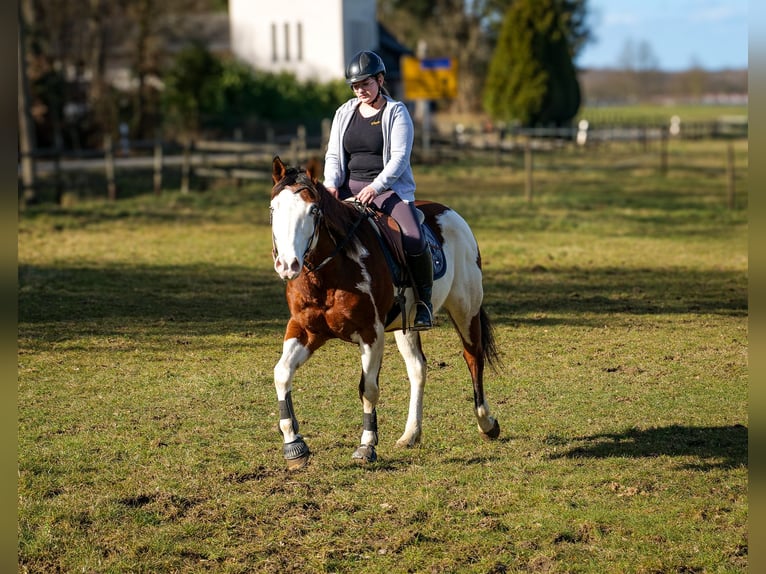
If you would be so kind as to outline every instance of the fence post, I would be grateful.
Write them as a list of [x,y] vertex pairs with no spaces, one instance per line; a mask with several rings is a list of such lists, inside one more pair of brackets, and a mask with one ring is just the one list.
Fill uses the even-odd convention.
[[61,166],[62,145],[59,137],[57,143],[53,160],[54,170],[55,192],[56,203],[60,205],[62,204],[64,191],[63,178]]
[[533,197],[533,160],[532,141],[531,136],[528,136],[525,147],[524,158],[526,179],[525,177],[525,194],[527,202],[531,204]]
[[184,141],[181,180],[181,193],[185,194],[189,193],[190,179],[190,159],[191,138],[186,138]]
[[297,135],[298,149],[296,161],[295,165],[302,165],[300,164],[308,158],[304,157],[307,155],[307,142],[306,140],[307,136],[306,129],[305,125],[299,125],[297,131]]
[[115,179],[115,174],[114,155],[112,138],[110,134],[106,134],[104,137],[104,146],[105,168],[107,183],[108,198],[111,200],[116,200],[117,194]]
[[662,176],[667,175],[668,167],[668,135],[665,129],[661,130],[660,147],[660,170]]
[[[198,165],[201,169],[203,173],[214,168],[215,162],[211,160],[211,151],[209,146],[203,146],[200,148],[196,146],[198,150],[197,155],[199,159]],[[209,188],[211,177],[201,177],[197,183],[197,188],[205,191]],[[212,153],[215,157],[215,152]]]
[[578,123],[576,138],[576,142],[581,148],[585,146],[587,142],[588,136],[589,121],[585,119],[581,119]]
[[159,130],[155,134],[153,164],[154,171],[153,176],[153,188],[156,195],[160,195],[162,188],[162,171],[163,153],[161,137]]
[[35,163],[31,149],[25,150],[20,150],[23,197],[23,205],[29,205],[37,201]]
[[736,206],[735,189],[735,163],[734,146],[732,142],[729,142],[727,152],[727,178],[728,200],[728,207],[733,210]]
[[320,151],[325,152],[328,146],[329,142],[329,138],[331,127],[331,120],[328,118],[324,118],[321,123],[321,138]]
[[[238,148],[234,153],[236,159],[235,162],[235,168],[240,169],[245,167],[247,162],[246,157],[247,153],[244,148]],[[243,137],[241,128],[237,128],[235,131],[235,140],[242,143]],[[239,177],[235,177],[234,182],[237,189],[241,188],[243,183],[243,178]]]

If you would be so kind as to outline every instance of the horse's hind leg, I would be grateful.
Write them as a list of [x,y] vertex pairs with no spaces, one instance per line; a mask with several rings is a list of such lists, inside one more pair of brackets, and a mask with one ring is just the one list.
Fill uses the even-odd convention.
[[402,447],[412,447],[421,442],[423,407],[423,395],[427,373],[426,359],[422,350],[420,335],[418,331],[409,331],[405,333],[401,331],[396,331],[395,336],[398,348],[405,362],[410,383],[410,399],[408,416],[404,432],[395,445]]
[[351,457],[356,461],[362,463],[376,462],[377,458],[375,447],[378,442],[378,432],[376,407],[379,397],[379,375],[382,362],[385,340],[382,328],[371,345],[360,341],[359,344],[362,355],[362,372],[359,387],[359,392],[363,407],[363,430],[359,447],[355,451]]
[[461,337],[464,350],[463,355],[472,379],[474,395],[474,409],[479,429],[483,437],[489,439],[498,438],[500,431],[499,423],[491,413],[490,408],[485,398],[483,384],[483,377],[486,352],[484,348],[485,343],[483,330],[488,329],[488,325],[482,325],[482,321],[487,319],[483,317],[480,310],[468,320],[459,321],[455,316],[450,315]]
[[288,470],[297,470],[305,466],[309,460],[310,452],[308,447],[299,433],[299,426],[293,407],[291,394],[293,377],[297,368],[308,360],[311,355],[311,351],[299,342],[297,338],[291,338],[284,341],[282,355],[274,369],[274,378],[279,408],[279,428],[284,440],[283,451]]

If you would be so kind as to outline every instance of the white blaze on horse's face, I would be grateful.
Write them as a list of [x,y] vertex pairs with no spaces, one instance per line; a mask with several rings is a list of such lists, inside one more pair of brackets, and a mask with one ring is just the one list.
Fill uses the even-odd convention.
[[301,272],[307,252],[314,247],[313,243],[316,239],[315,232],[317,221],[315,204],[305,201],[299,193],[294,193],[291,188],[287,187],[271,200],[272,220],[272,233],[275,251],[274,256],[274,269],[283,280],[291,280],[296,278]]

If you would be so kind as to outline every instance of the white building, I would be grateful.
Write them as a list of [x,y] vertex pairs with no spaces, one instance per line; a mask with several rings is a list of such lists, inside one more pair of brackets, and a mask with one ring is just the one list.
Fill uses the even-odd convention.
[[359,50],[378,50],[380,45],[379,28],[376,17],[376,0],[229,0],[230,36],[232,53],[239,59],[258,69],[272,72],[291,71],[301,80],[313,79],[322,82],[343,78],[346,63]]

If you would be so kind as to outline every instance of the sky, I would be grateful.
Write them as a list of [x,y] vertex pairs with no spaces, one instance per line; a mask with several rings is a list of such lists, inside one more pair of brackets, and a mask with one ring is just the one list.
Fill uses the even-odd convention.
[[595,38],[579,54],[576,64],[581,67],[619,67],[628,40],[636,47],[645,42],[656,59],[659,69],[667,71],[685,70],[695,65],[710,70],[719,70],[729,68],[744,68],[748,66],[748,0],[588,0],[590,30]]

